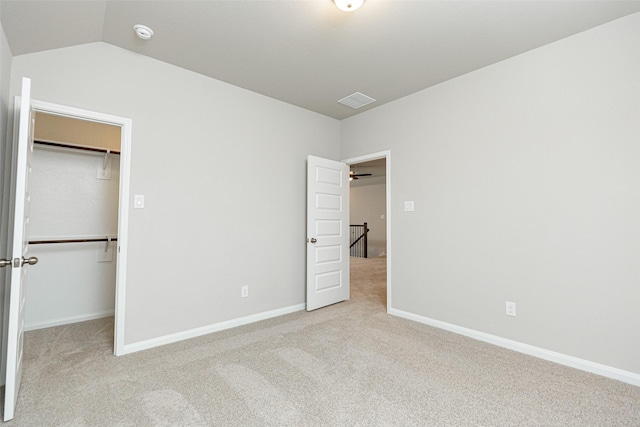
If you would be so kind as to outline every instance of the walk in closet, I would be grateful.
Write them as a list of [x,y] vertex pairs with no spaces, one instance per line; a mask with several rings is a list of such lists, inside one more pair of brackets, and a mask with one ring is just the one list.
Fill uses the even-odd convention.
[[30,270],[26,286],[25,329],[29,330],[99,318],[113,315],[115,305],[119,188],[121,127],[48,114],[37,113],[35,121],[35,138],[31,178],[31,214],[29,234],[30,254],[39,258],[37,267]]

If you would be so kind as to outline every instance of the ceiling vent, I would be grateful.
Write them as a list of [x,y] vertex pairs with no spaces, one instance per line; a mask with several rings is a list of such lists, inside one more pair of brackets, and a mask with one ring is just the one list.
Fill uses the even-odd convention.
[[359,92],[357,92],[338,101],[338,102],[342,104],[350,107],[354,109],[358,109],[359,108],[369,104],[375,102],[376,100],[370,97]]

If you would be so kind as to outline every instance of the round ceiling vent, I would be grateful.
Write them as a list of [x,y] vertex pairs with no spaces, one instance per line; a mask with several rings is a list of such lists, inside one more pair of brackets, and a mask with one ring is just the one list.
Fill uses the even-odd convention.
[[153,30],[145,25],[138,24],[133,27],[135,32],[139,38],[145,40],[149,40],[154,34]]

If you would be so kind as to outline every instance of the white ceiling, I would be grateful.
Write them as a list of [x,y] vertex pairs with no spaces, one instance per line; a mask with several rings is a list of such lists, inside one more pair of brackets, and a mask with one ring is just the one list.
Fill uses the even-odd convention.
[[[612,1],[579,0],[559,1],[507,0],[497,1],[367,0],[360,10],[348,14],[338,10],[330,0],[311,0],[159,1],[71,0],[59,1],[1,0],[0,18],[14,56],[45,50],[101,41],[152,57],[337,119],[343,119],[444,81],[615,19],[640,11],[640,0]],[[357,91],[364,93],[378,101],[358,110],[341,105],[338,100]],[[131,28],[138,23],[150,26],[156,33],[148,43],[138,39]]]

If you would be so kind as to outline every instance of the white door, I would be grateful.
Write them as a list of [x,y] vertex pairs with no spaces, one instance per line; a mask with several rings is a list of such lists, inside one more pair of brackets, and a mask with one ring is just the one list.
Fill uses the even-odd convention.
[[306,309],[309,311],[349,299],[350,293],[349,282],[349,168],[347,164],[308,155],[307,170],[307,280]]
[[28,258],[28,241],[29,207],[30,198],[29,191],[29,179],[31,167],[31,157],[33,150],[33,117],[30,99],[30,80],[23,77],[21,99],[16,104],[15,114],[19,116],[17,154],[16,174],[14,184],[15,196],[13,236],[10,278],[7,336],[7,345],[4,414],[4,421],[13,419],[22,375],[24,316],[24,285],[27,266],[37,263],[37,258]]

